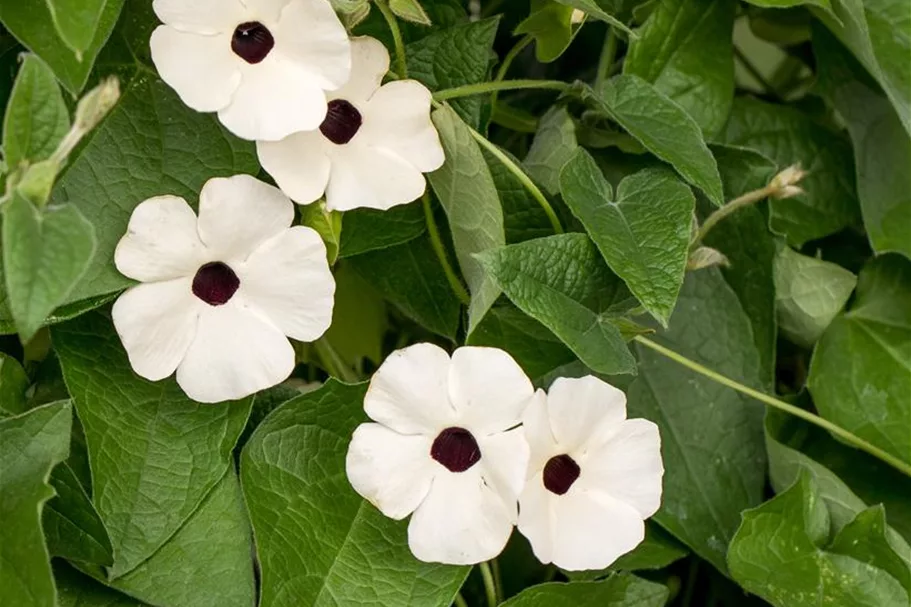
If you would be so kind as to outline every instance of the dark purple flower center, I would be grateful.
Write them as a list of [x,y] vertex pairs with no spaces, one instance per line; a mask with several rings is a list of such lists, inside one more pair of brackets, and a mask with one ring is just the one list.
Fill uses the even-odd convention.
[[546,489],[558,495],[562,495],[566,493],[578,478],[580,474],[580,467],[568,454],[563,454],[552,457],[545,466],[543,474],[543,483]]
[[332,142],[338,145],[346,144],[356,135],[362,124],[362,117],[359,111],[347,100],[338,99],[329,101],[327,115],[319,128],[323,135]]
[[481,452],[475,438],[468,430],[458,427],[451,427],[442,431],[434,441],[431,450],[431,457],[452,472],[463,472],[469,469],[481,459]]
[[227,303],[238,289],[240,280],[232,269],[222,262],[212,262],[199,267],[192,284],[192,291],[198,298],[212,306],[219,306]]
[[264,60],[274,46],[274,39],[271,33],[265,26],[258,22],[246,22],[236,26],[230,46],[235,53],[250,64],[256,64]]

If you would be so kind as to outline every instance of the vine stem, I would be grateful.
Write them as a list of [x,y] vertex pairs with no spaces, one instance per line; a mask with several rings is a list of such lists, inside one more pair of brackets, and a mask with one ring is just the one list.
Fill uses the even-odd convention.
[[607,79],[614,62],[618,45],[617,37],[614,28],[608,24],[606,36],[598,64],[595,82],[595,91],[600,92],[604,83]]
[[552,90],[562,92],[568,89],[569,85],[563,81],[549,80],[519,79],[515,80],[504,80],[470,84],[437,91],[433,96],[436,101],[442,101],[456,98],[508,90],[533,89]]
[[397,74],[399,78],[404,79],[408,78],[407,71],[407,64],[404,43],[398,21],[388,5],[387,0],[376,0],[375,4],[379,9],[387,23],[391,32],[396,52]]
[[487,601],[489,607],[496,607],[498,604],[498,593],[492,572],[490,567],[489,562],[483,562],[479,564],[479,568],[484,584]]
[[527,46],[532,43],[533,37],[529,34],[527,34],[522,38],[510,49],[500,65],[496,74],[494,81],[503,81],[512,63]]
[[714,381],[757,400],[769,406],[787,413],[826,430],[842,439],[846,442],[888,464],[911,478],[911,466],[843,428],[810,412],[753,389],[712,370],[690,359],[641,335],[634,338],[637,342],[690,369]]
[[756,203],[768,197],[776,192],[778,188],[772,184],[770,184],[762,188],[747,193],[730,201],[723,206],[715,210],[705,221],[698,231],[693,243],[696,245],[702,242],[707,235],[719,222],[740,209]]
[[468,604],[464,597],[460,594],[462,593],[457,593],[454,600],[456,607],[468,607]]
[[355,373],[346,366],[339,355],[324,336],[313,343],[314,348],[324,368],[330,375],[347,383],[356,383],[360,380]]
[[444,271],[444,273],[454,293],[461,302],[467,306],[470,302],[470,295],[459,280],[452,266],[449,262],[447,254],[441,238],[439,230],[434,217],[429,194],[425,193],[422,197],[422,204],[432,247]]

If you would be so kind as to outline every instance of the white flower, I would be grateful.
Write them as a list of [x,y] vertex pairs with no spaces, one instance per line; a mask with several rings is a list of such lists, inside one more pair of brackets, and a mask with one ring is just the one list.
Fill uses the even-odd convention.
[[202,402],[216,402],[240,398],[279,383],[288,377],[295,365],[295,353],[286,336],[303,341],[313,341],[324,333],[331,321],[335,283],[328,266],[325,246],[315,230],[302,226],[289,227],[294,219],[294,204],[277,189],[245,174],[226,178],[212,178],[201,188],[198,218],[182,197],[161,196],[145,200],[134,209],[128,227],[115,250],[115,265],[121,273],[142,283],[125,291],[113,306],[113,320],[136,374],[155,382],[177,372],[177,381],[190,398]]
[[372,37],[352,39],[352,69],[350,81],[342,88],[329,94],[329,112],[318,130],[296,133],[278,142],[257,142],[257,150],[261,164],[292,199],[301,204],[312,203],[325,193],[328,209],[342,211],[363,207],[386,210],[396,205],[411,202],[425,193],[426,181],[422,173],[436,170],[444,163],[444,154],[436,131],[430,119],[431,93],[416,80],[402,80],[380,85],[389,67],[389,54],[383,45]]
[[567,570],[603,569],[644,540],[644,521],[658,510],[661,498],[663,469],[658,428],[652,422],[642,419],[627,419],[624,393],[591,375],[580,379],[557,378],[546,397],[541,393],[528,408],[524,417],[524,429],[530,448],[528,480],[520,497],[518,529],[530,540],[535,555],[544,563],[552,563]]
[[327,110],[325,91],[338,89],[348,80],[350,73],[350,45],[344,28],[327,0],[153,0],[154,11],[164,24],[153,32],[150,42],[152,59],[162,79],[175,89],[184,103],[199,112],[217,112],[222,123],[235,134],[245,139],[278,140],[296,131],[316,129],[325,118]]
[[357,428],[349,447],[346,465],[348,477],[355,490],[391,518],[399,520],[413,513],[408,529],[409,546],[416,557],[422,561],[455,564],[472,564],[491,559],[503,550],[517,517],[517,497],[523,485],[528,459],[528,447],[518,423],[533,394],[532,384],[508,353],[494,348],[468,347],[458,348],[451,357],[439,347],[424,342],[392,353],[373,376],[364,402],[367,415],[377,423],[366,423]]

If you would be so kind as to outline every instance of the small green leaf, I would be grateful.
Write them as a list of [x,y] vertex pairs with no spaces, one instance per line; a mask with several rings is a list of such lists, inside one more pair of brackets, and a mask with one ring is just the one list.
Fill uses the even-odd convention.
[[[526,187],[517,176],[487,150],[483,149],[485,158],[499,196],[502,208],[505,236],[508,244],[545,236],[552,235],[554,228],[539,202],[531,195]],[[506,154],[518,165],[523,165],[507,150],[500,150]],[[526,173],[531,173],[526,164]]]
[[666,604],[669,593],[664,585],[648,581],[629,574],[618,574],[602,581],[584,581],[565,583],[549,583],[537,585],[527,589],[501,605],[504,607],[661,607]]
[[565,234],[525,242],[485,253],[479,256],[481,263],[511,301],[520,309],[547,327],[577,355],[579,359],[594,371],[607,374],[635,373],[635,362],[619,330],[611,321],[609,314],[616,305],[627,312],[628,292],[619,279],[611,274],[590,240],[582,234]]
[[560,182],[563,199],[583,225],[612,270],[619,275],[647,310],[665,326],[672,312],[682,283],[687,262],[691,226],[695,200],[689,188],[667,169],[646,169],[621,180],[615,196],[592,156],[580,148],[563,168]]
[[345,212],[339,248],[339,258],[345,258],[406,243],[421,236],[426,229],[424,216],[420,202],[397,206],[385,211],[364,208]]
[[51,571],[49,555],[45,546],[41,525],[41,511],[44,503],[55,494],[46,481],[52,468],[67,457],[72,419],[72,408],[68,402],[59,402],[34,409],[21,415],[0,420],[0,550],[0,604],[18,607],[47,607],[55,604],[56,593]]
[[547,193],[553,196],[560,193],[560,171],[578,147],[575,124],[567,109],[562,106],[555,106],[542,117],[528,153],[523,163],[528,174],[544,188]]
[[622,31],[632,39],[636,39],[639,35],[632,30],[623,22],[612,14],[614,10],[613,3],[609,0],[555,0],[560,3],[578,9],[595,18],[604,21],[610,25]]
[[113,555],[111,543],[104,526],[87,493],[68,464],[64,462],[57,466],[51,474],[50,482],[57,495],[49,501],[44,511],[42,522],[49,552],[53,556],[60,556],[71,560],[108,566],[113,564]]
[[122,594],[79,572],[63,561],[58,560],[53,563],[54,574],[58,595],[58,607],[146,607],[146,604]]
[[26,391],[29,387],[30,381],[24,370],[17,360],[3,353],[0,353],[0,416],[15,415],[25,412],[26,408]]
[[527,34],[533,37],[535,41],[536,58],[543,63],[549,63],[554,61],[562,55],[573,39],[572,20],[573,7],[559,4],[549,0],[533,0],[531,14],[518,25],[514,31],[515,35]]
[[93,260],[96,244],[94,228],[83,216],[75,206],[70,205],[46,207],[42,212],[15,190],[3,205],[3,262],[9,308],[23,342],[28,342],[56,307],[64,303]]
[[687,182],[699,188],[714,202],[719,205],[724,204],[722,186],[716,162],[705,143],[699,126],[682,108],[647,82],[637,76],[622,74],[605,83],[604,90],[598,94],[589,87],[581,86],[582,99],[614,120],[654,154],[674,167]]
[[837,534],[828,548],[829,552],[854,558],[886,572],[899,582],[911,596],[911,562],[902,559],[890,545],[887,539],[886,513],[881,503],[861,512]]
[[59,36],[75,54],[77,59],[81,61],[83,53],[91,46],[103,17],[107,5],[110,0],[46,0],[55,27]]
[[843,307],[853,291],[857,281],[856,277],[849,271],[836,264],[800,254],[784,246],[775,261],[775,283],[778,320],[781,331],[794,343],[810,349]]
[[439,133],[446,159],[442,167],[427,176],[447,215],[457,259],[471,293],[471,301],[468,313],[468,333],[470,333],[487,312],[501,292],[474,257],[479,253],[505,245],[502,209],[496,187],[480,148],[473,138],[468,127],[451,108],[442,108],[433,112],[432,119]]
[[334,265],[339,255],[341,234],[343,229],[342,220],[342,213],[328,211],[323,201],[301,207],[301,224],[315,230],[321,237],[327,248],[327,256],[330,266]]
[[423,8],[418,0],[389,0],[389,7],[395,15],[407,21],[418,24],[428,26],[432,25],[431,19]]
[[318,390],[299,397],[277,408],[258,428],[242,452],[241,464],[242,485],[256,538],[257,551],[262,572],[261,603],[262,607],[354,605],[394,607],[400,605],[450,605],[471,568],[422,563],[413,557],[407,546],[406,522],[387,519],[351,489],[345,473],[345,457],[352,432],[365,417],[362,404],[367,384],[347,385],[331,380]]
[[24,58],[11,93],[5,112],[3,128],[3,146],[4,158],[10,170],[15,170],[24,162],[38,162],[49,158],[68,131],[70,124],[68,111],[53,73],[44,61],[30,53]]

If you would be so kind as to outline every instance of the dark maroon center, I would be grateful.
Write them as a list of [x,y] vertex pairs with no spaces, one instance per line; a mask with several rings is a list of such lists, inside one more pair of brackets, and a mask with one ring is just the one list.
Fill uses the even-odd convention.
[[552,457],[545,466],[543,474],[543,483],[546,489],[558,495],[562,495],[566,493],[578,478],[580,474],[580,467],[568,454],[563,454]]
[[327,115],[319,128],[323,135],[335,144],[340,145],[346,144],[356,135],[362,124],[362,117],[359,111],[348,101],[341,99],[329,101]]
[[232,37],[231,48],[240,57],[250,64],[256,64],[264,60],[274,46],[274,39],[271,33],[265,26],[258,22],[246,22],[237,26]]
[[210,305],[219,306],[227,303],[238,289],[240,282],[234,271],[228,266],[221,262],[211,262],[200,267],[195,275],[192,286],[192,292],[199,298]]
[[468,430],[458,427],[451,427],[442,431],[435,440],[431,448],[431,457],[452,472],[463,472],[469,469],[481,459],[481,453],[478,445],[474,437]]

